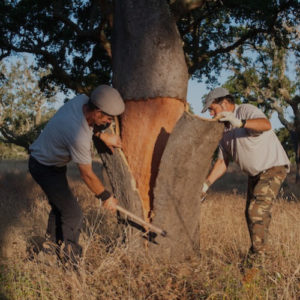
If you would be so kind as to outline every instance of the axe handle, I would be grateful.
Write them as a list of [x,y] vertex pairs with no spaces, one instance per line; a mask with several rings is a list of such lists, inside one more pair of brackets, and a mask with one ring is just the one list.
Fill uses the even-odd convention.
[[135,215],[126,209],[118,205],[116,205],[116,209],[120,212],[121,212],[128,216],[134,220],[147,227],[153,231],[159,234],[160,234],[165,237],[167,235],[166,231],[163,230],[156,226],[145,221],[141,218]]

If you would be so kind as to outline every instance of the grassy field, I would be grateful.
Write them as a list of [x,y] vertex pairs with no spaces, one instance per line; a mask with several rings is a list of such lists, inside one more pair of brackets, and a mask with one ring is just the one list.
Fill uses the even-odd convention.
[[[137,250],[121,242],[120,229],[114,217],[100,209],[94,197],[83,184],[75,167],[71,167],[69,172],[70,184],[82,207],[85,215],[85,220],[80,242],[84,249],[83,259],[77,272],[66,270],[50,257],[37,256],[33,261],[27,259],[26,249],[44,235],[49,207],[42,191],[33,181],[27,171],[27,161],[0,161],[0,249],[1,253],[0,274],[0,299],[222,299],[300,299],[300,188],[295,185],[293,174],[289,175],[283,190],[273,208],[273,215],[270,231],[270,244],[272,249],[263,269],[255,273],[248,273],[246,277],[240,271],[239,266],[247,251],[250,242],[244,215],[246,184],[247,178],[234,168],[222,179],[214,185],[201,209],[200,256],[191,257],[187,262],[173,263],[152,257],[143,249]],[[95,164],[95,170],[100,170],[99,165]],[[137,234],[136,239],[142,238]]]

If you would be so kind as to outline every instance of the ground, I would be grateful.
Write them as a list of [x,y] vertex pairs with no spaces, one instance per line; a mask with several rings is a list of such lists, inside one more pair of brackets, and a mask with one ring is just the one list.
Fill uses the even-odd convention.
[[[281,193],[273,208],[273,215],[270,231],[270,242],[271,250],[263,268],[256,273],[241,274],[240,264],[245,256],[250,243],[244,215],[246,184],[247,179],[234,165],[226,175],[213,186],[206,200],[202,205],[199,217],[201,221],[200,236],[200,253],[183,262],[178,263],[163,261],[158,257],[151,257],[146,249],[137,249],[123,243],[123,233],[114,216],[104,212],[99,206],[98,202],[81,181],[74,165],[68,171],[71,187],[83,208],[85,219],[80,241],[84,248],[84,257],[77,272],[64,269],[61,265],[47,257],[38,256],[30,262],[27,258],[26,249],[44,235],[49,207],[43,193],[27,173],[27,161],[1,161],[0,162],[0,249],[1,253],[0,282],[0,299],[188,299],[300,299],[300,190],[294,183],[294,172],[289,175]],[[99,163],[95,162],[96,173],[100,171]],[[135,239],[142,239],[141,234],[137,234]]]

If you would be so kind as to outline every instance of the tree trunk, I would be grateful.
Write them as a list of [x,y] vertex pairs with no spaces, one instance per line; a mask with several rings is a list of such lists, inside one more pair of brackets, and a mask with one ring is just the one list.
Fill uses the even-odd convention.
[[300,183],[300,144],[299,137],[297,141],[296,152],[296,178],[295,182],[298,183]]
[[[168,156],[172,151],[176,154],[180,148],[183,155],[180,162],[189,161],[189,166],[193,166],[196,156],[204,162],[205,167],[198,168],[198,172],[192,167],[193,181],[197,186],[201,186],[212,155],[219,139],[218,134],[212,136],[213,143],[201,146],[201,135],[207,133],[209,128],[215,128],[211,125],[203,127],[203,123],[196,122],[191,124],[202,127],[191,129],[189,119],[181,118],[180,124],[187,122],[186,133],[189,137],[190,143],[188,147],[195,144],[193,155],[188,151],[182,151],[186,146],[185,136],[179,135],[177,143],[171,144],[165,157],[164,151],[170,135],[175,125],[185,111],[188,74],[180,37],[175,22],[170,14],[166,0],[116,0],[115,7],[113,41],[112,53],[113,57],[113,85],[119,90],[125,101],[125,111],[120,120],[121,133],[123,148],[126,158],[119,160],[118,156],[102,154],[102,158],[106,165],[115,195],[126,208],[131,209],[137,214],[141,213],[146,221],[154,220],[158,227],[165,226],[169,229],[173,226],[171,236],[178,236],[181,246],[191,237],[180,229],[186,222],[174,224],[173,220],[178,220],[178,215],[174,212],[172,200],[164,191],[190,189],[184,185],[186,181],[171,181],[164,180],[165,175],[173,178],[185,176],[185,172],[172,168],[178,162],[173,160],[168,161]],[[179,193],[182,202],[177,208],[183,208],[183,220],[187,216],[193,224],[192,228],[195,245],[199,240],[199,236],[195,237],[196,228],[199,224],[195,219],[199,219],[199,206],[196,202],[198,190],[192,189],[196,193],[193,197],[193,205],[181,205],[192,198],[189,193]],[[175,253],[172,249],[178,246],[178,242],[174,243],[167,239],[161,243],[164,248],[148,248],[160,254],[164,252]],[[158,170],[161,174],[161,183],[157,182]],[[154,234],[150,233],[148,237],[149,241],[153,241]],[[159,165],[164,154],[164,160],[163,165]],[[158,185],[155,194],[153,188]],[[152,212],[156,206],[155,216]],[[201,150],[205,155],[203,160]],[[188,248],[189,253],[193,246]],[[172,144],[176,146],[173,150]]]
[[153,188],[161,156],[169,135],[177,121],[185,110],[188,74],[182,47],[182,42],[175,23],[169,11],[168,3],[164,0],[116,0],[115,5],[114,26],[112,51],[113,57],[113,86],[118,89],[125,100],[126,108],[121,120],[121,132],[123,148],[125,154],[141,195],[144,214],[145,219],[150,219],[153,199]]
[[296,168],[296,172],[295,183],[299,183],[300,181],[300,127],[298,124],[298,122],[295,122],[295,129],[292,131],[290,131],[291,136],[294,147],[295,158]]

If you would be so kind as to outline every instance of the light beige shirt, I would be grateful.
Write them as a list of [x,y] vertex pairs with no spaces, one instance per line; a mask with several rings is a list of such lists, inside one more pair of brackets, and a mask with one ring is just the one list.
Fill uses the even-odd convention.
[[62,106],[48,123],[35,142],[30,147],[31,155],[41,163],[45,165],[64,166],[71,160],[79,164],[89,164],[92,162],[91,149],[91,145],[93,130],[88,124],[82,109],[84,104],[87,103],[89,98],[85,95],[79,95]]
[[[259,132],[243,128],[233,128],[231,125],[229,128],[225,128],[224,133],[219,145],[219,151],[218,158],[228,161],[230,157],[240,166],[241,170],[252,176],[256,175],[263,171],[275,166],[282,166],[287,165],[289,170],[290,162],[281,144],[273,130]],[[246,119],[267,118],[262,111],[256,107],[250,104],[244,104],[240,105],[235,105],[234,115],[239,119]]]

